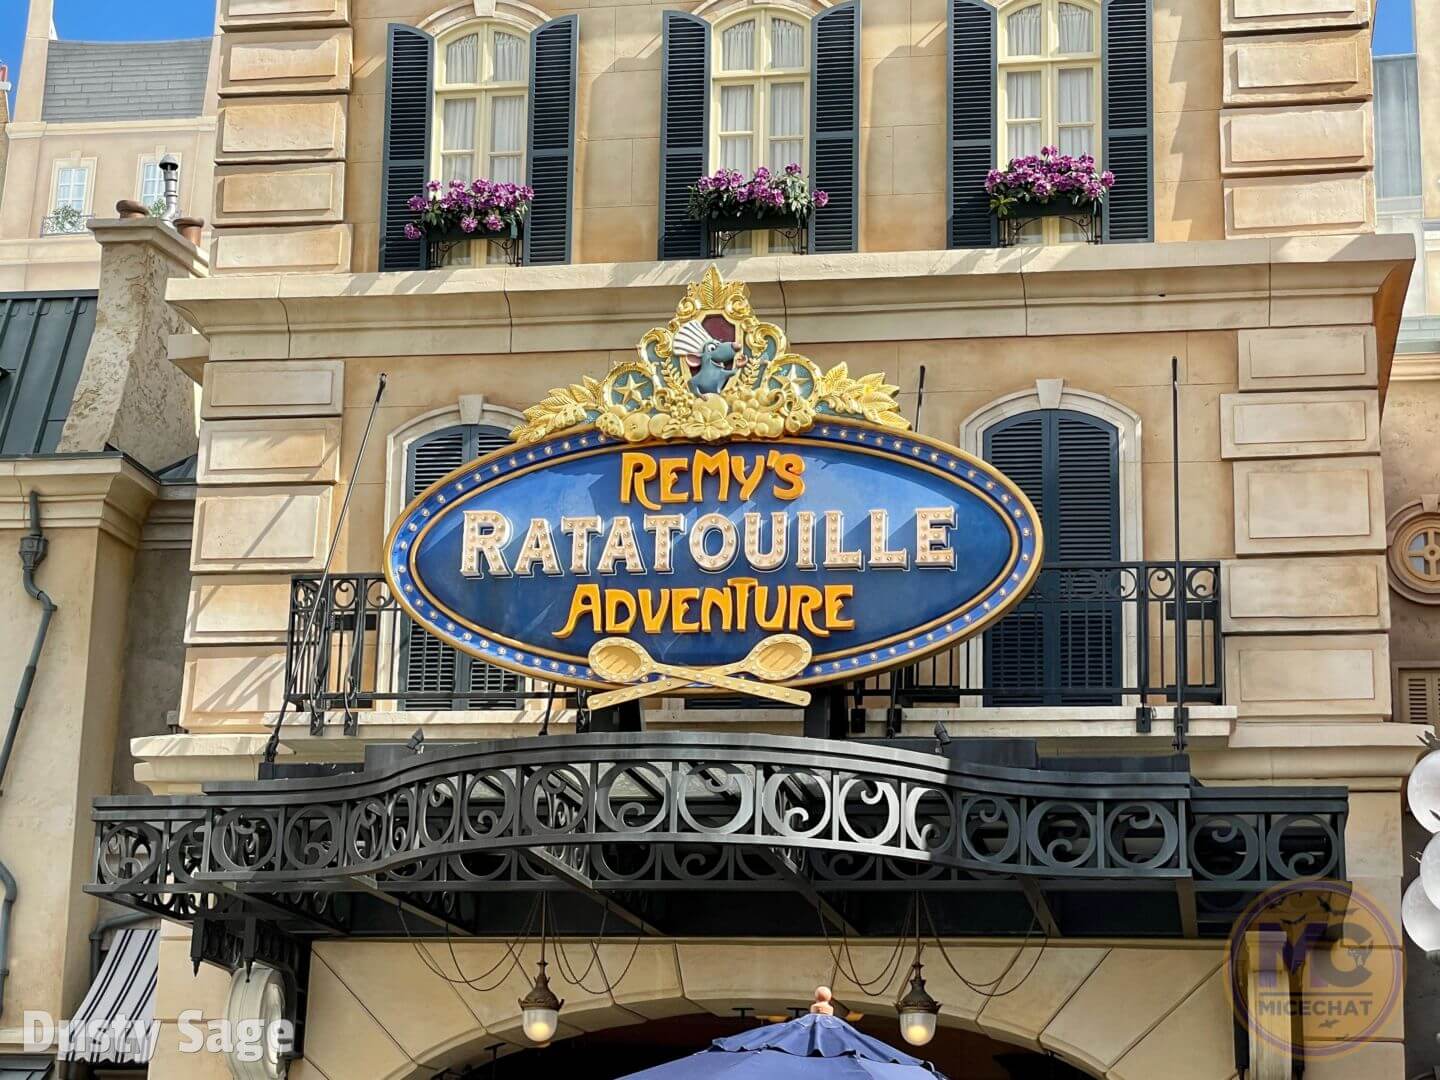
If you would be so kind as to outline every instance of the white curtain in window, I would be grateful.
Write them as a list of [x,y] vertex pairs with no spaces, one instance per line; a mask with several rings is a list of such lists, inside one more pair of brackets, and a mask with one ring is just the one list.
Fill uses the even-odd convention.
[[1059,51],[1063,54],[1078,54],[1095,52],[1093,22],[1093,15],[1090,9],[1073,4],[1061,3],[1059,7]]
[[520,37],[506,33],[496,32],[494,36],[494,82],[521,82],[526,80],[524,42]]
[[725,86],[721,88],[720,115],[721,147],[721,167],[747,173],[753,168],[752,161],[753,86]]
[[1032,56],[1041,54],[1042,20],[1042,7],[1036,4],[1011,14],[1007,19],[1008,53],[1012,56]]
[[771,24],[771,67],[779,69],[797,69],[805,67],[803,28],[799,24],[783,19],[774,19]]
[[1059,70],[1057,89],[1058,99],[1059,147],[1063,153],[1074,155],[1094,152],[1094,129],[1093,70],[1089,68]]
[[492,115],[489,178],[500,183],[520,183],[521,150],[523,146],[525,117],[524,100],[521,96],[495,97],[492,101]]
[[475,34],[469,34],[447,44],[445,56],[445,81],[449,84],[474,84],[479,82],[479,37]]
[[443,134],[442,151],[474,150],[475,145],[476,109],[477,102],[475,98],[446,98],[444,102],[442,121]]
[[456,179],[468,182],[476,176],[474,155],[477,108],[477,100],[473,98],[448,98],[443,101],[442,124],[442,174],[440,178],[446,182]]
[[452,180],[459,180],[468,184],[475,177],[474,154],[445,154],[442,160],[442,174],[440,179],[447,183]]
[[755,40],[756,22],[752,19],[731,26],[722,32],[722,71],[748,71],[755,70]]
[[490,149],[494,152],[519,152],[523,145],[525,114],[523,97],[516,96],[498,96],[493,99],[491,143]]
[[769,90],[771,150],[769,164],[772,169],[779,170],[791,163],[801,163],[803,156],[802,136],[804,129],[804,117],[805,101],[802,84],[798,83],[773,84]]
[[1007,122],[1007,151],[1010,159],[1036,154],[1040,151],[1042,77],[1040,72],[1028,71],[1024,72],[1008,72],[1006,76]]

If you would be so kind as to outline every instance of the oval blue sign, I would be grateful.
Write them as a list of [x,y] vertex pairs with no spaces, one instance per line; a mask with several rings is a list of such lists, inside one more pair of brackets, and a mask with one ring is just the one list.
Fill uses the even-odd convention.
[[763,638],[782,633],[805,638],[813,655],[788,686],[865,676],[947,647],[992,622],[1026,593],[1040,567],[1041,538],[1034,509],[1015,485],[986,463],[925,437],[837,419],[790,438],[718,445],[684,441],[635,445],[588,428],[493,453],[455,471],[423,492],[397,519],[387,544],[387,571],[394,593],[418,623],[443,640],[495,664],[535,677],[593,687],[615,686],[590,667],[589,650],[600,639],[624,636],[661,664],[717,668],[738,665]]

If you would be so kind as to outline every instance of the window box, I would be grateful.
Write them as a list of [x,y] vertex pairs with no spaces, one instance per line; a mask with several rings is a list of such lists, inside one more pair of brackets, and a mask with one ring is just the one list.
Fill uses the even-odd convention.
[[1102,223],[1103,202],[1076,205],[1067,198],[1056,198],[1042,203],[1032,202],[1020,202],[1013,204],[1004,216],[992,210],[998,221],[998,233],[1001,246],[1012,246],[1019,241],[1021,231],[1032,222],[1044,218],[1058,218],[1077,227],[1088,243],[1098,244],[1103,241]]
[[461,245],[472,241],[485,240],[498,247],[503,254],[501,265],[520,266],[522,261],[524,226],[523,221],[516,221],[509,225],[493,231],[482,228],[468,234],[458,227],[434,236],[427,236],[427,268],[441,268],[452,251]]
[[787,245],[792,254],[803,254],[807,252],[810,220],[782,213],[752,211],[736,215],[706,219],[709,258],[723,257],[737,236],[749,232],[768,232],[776,234],[780,241],[780,249]]

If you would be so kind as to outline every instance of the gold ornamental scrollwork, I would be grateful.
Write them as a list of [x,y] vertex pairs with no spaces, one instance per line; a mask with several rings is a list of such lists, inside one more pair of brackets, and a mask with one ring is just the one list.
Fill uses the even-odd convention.
[[552,390],[541,402],[524,411],[525,422],[511,432],[516,443],[533,443],[568,429],[592,426],[612,437],[635,443],[657,440],[718,441],[773,438],[805,432],[825,415],[861,420],[896,431],[909,429],[894,398],[898,389],[878,373],[852,377],[843,362],[825,372],[809,358],[790,351],[784,332],[776,325],[761,321],[754,313],[745,282],[726,282],[713,266],[699,282],[691,283],[667,326],[650,329],[637,344],[637,358],[618,362],[602,381],[588,377],[578,383]]

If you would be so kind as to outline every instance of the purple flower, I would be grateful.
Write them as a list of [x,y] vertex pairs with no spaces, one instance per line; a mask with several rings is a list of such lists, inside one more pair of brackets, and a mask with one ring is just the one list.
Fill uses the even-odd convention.
[[417,195],[411,197],[408,201],[408,206],[411,211],[416,212],[423,212],[427,207],[427,201],[423,195]]
[[466,233],[472,233],[477,230],[479,223],[476,217],[469,215],[461,217],[460,224],[461,230]]
[[1100,183],[1107,189],[1113,187],[1116,178],[1114,174],[1108,170],[1100,173]]
[[421,239],[423,235],[422,231],[415,223],[407,223],[404,227],[404,235],[408,240],[415,241]]
[[785,165],[785,173],[790,176],[798,176],[801,172],[801,168],[799,164],[795,162]]
[[499,215],[495,213],[491,213],[485,219],[485,226],[488,231],[494,232],[499,231],[502,227],[502,221]]
[[816,190],[813,194],[813,199],[814,205],[818,208],[823,208],[828,205],[829,197],[825,191],[821,190]]

